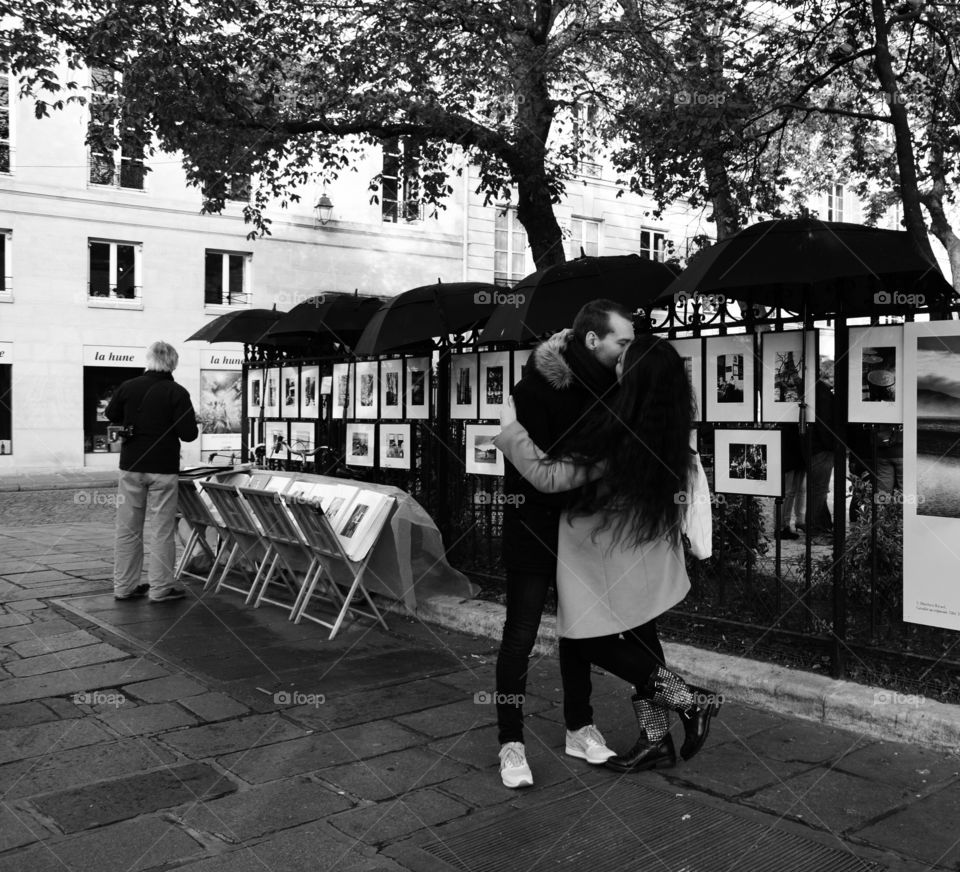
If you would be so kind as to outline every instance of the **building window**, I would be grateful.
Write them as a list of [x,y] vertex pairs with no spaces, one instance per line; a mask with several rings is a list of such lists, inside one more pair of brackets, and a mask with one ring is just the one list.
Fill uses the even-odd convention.
[[132,243],[101,240],[89,240],[89,279],[88,294],[90,298],[107,298],[125,300],[139,299],[141,295],[140,278],[140,259],[141,247],[139,243]]
[[601,177],[601,166],[597,159],[598,154],[597,119],[597,105],[591,100],[576,103],[574,107],[573,118],[574,158],[574,169],[577,174],[587,177],[596,178]]
[[419,221],[421,217],[420,188],[420,153],[419,144],[409,139],[394,137],[384,141],[381,180],[382,195],[381,200],[382,218],[384,222],[394,223]]
[[833,184],[828,188],[827,195],[827,221],[833,221],[840,222],[844,221],[844,184]]
[[573,218],[570,222],[570,232],[568,238],[568,257],[572,259],[580,257],[581,254],[594,257],[599,255],[599,236],[600,222],[595,220]]
[[126,123],[120,97],[113,91],[115,77],[113,71],[95,67],[91,72],[90,118],[88,135],[90,142],[90,164],[89,181],[93,184],[143,190],[145,178],[145,154],[148,135],[141,126]]
[[494,283],[503,286],[512,286],[535,268],[529,250],[526,231],[517,219],[516,209],[505,206],[496,207],[495,218],[494,259]]
[[0,70],[0,173],[10,173],[12,169],[11,155],[12,149],[11,108],[11,91],[9,74]]
[[252,186],[251,175],[242,173],[235,173],[222,176],[215,182],[203,186],[203,196],[208,199],[214,199],[221,197],[226,200],[249,202],[251,196]]
[[11,297],[13,289],[12,266],[12,232],[8,230],[0,230],[0,300]]
[[207,250],[205,254],[204,287],[204,303],[209,306],[240,306],[247,305],[249,301],[247,260],[251,257],[247,254]]
[[666,254],[667,242],[665,232],[643,229],[640,234],[640,256],[647,259],[663,262],[666,258]]

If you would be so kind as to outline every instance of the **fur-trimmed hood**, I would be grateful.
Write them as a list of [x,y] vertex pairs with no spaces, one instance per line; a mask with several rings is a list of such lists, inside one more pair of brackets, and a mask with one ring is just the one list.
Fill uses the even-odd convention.
[[536,347],[532,355],[532,362],[535,369],[554,390],[564,390],[570,387],[574,382],[574,374],[573,370],[561,351],[548,340]]

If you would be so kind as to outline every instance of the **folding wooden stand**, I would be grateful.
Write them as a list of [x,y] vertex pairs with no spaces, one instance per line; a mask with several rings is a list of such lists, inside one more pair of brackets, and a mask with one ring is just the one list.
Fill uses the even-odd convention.
[[[196,480],[191,478],[180,478],[178,482],[178,508],[181,518],[189,526],[190,534],[183,552],[175,568],[174,578],[178,579],[184,575],[203,581],[205,589],[209,585],[214,574],[225,543],[222,534],[216,554],[206,540],[207,529],[212,529],[220,532],[222,526],[213,515],[198,491]],[[185,568],[199,545],[201,552],[209,556],[212,562],[208,575],[204,577],[189,571]]]

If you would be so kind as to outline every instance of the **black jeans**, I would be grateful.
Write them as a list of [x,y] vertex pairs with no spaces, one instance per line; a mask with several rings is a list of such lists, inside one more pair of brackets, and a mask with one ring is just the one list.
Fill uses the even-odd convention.
[[[496,703],[500,744],[523,741],[523,697],[526,691],[529,658],[535,642],[547,593],[555,583],[555,571],[547,573],[507,572],[506,618],[496,666]],[[581,658],[562,639],[558,647],[564,698],[564,716],[567,729],[575,730],[593,722],[593,713],[590,704],[591,686],[589,661]]]
[[599,637],[561,640],[561,644],[566,643],[569,659],[577,659],[588,665],[593,664],[633,684],[640,695],[645,695],[643,691],[656,667],[665,665],[662,647],[657,636],[655,619],[647,623],[618,634]]

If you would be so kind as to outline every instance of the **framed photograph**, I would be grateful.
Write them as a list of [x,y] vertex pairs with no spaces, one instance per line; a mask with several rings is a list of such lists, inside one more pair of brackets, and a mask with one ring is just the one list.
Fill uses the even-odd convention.
[[708,337],[705,341],[705,376],[704,381],[705,401],[705,420],[711,422],[755,422],[755,409],[754,348],[752,335]]
[[281,372],[279,368],[265,370],[264,409],[263,413],[265,417],[280,417],[281,401],[280,403],[281,389],[280,380],[281,376]]
[[501,352],[484,352],[479,355],[479,418],[484,419],[499,419],[502,406],[507,395],[509,385],[511,354],[508,350]]
[[264,371],[259,369],[249,369],[247,372],[247,416],[253,418],[259,417],[263,406],[264,396]]
[[290,422],[289,445],[290,452],[295,458],[300,459],[312,460],[313,456],[308,453],[313,451],[316,446],[315,441],[315,422],[311,420]]
[[696,407],[693,419],[697,423],[703,420],[703,340],[699,338],[689,338],[685,339],[670,340],[670,344],[676,349],[682,360],[692,387]]
[[320,417],[320,373],[319,366],[302,366],[300,372],[300,418],[316,419]]
[[453,354],[450,358],[451,373],[450,386],[450,419],[476,419],[478,415],[478,356],[475,352],[465,354]]
[[380,468],[404,469],[409,470],[411,466],[412,447],[411,440],[411,425],[407,423],[390,423],[379,424]]
[[299,384],[300,380],[298,367],[284,367],[281,371],[281,382],[282,386],[281,397],[281,416],[288,419],[295,419],[300,417],[299,406]]
[[406,373],[405,392],[406,405],[405,414],[407,418],[420,420],[429,418],[431,357],[411,357],[405,359],[404,364]]
[[354,418],[354,408],[353,404],[354,396],[354,365],[350,363],[338,363],[333,365],[332,390],[332,419]]
[[375,466],[375,453],[376,425],[372,423],[347,423],[346,428],[346,440],[345,463],[351,465],[371,467]]
[[378,360],[371,361],[358,361],[355,365],[355,373],[354,381],[356,396],[354,407],[354,418],[374,421],[379,415]]
[[740,429],[717,429],[714,434],[715,442],[715,489],[717,493],[724,493],[771,497],[781,497],[783,493],[783,483],[781,453],[781,430]]
[[502,453],[493,445],[493,439],[501,432],[500,424],[467,424],[466,429],[466,472],[475,474],[488,475],[504,475],[504,461]]
[[384,419],[397,419],[402,418],[402,385],[403,359],[380,360],[380,411],[379,418]]
[[534,349],[522,349],[513,352],[513,365],[512,384],[516,385],[523,376],[525,368]]
[[817,377],[818,346],[816,331],[806,331],[806,347],[801,346],[801,330],[766,332],[761,334],[761,420],[765,423],[794,423],[799,421],[799,400],[802,382],[805,406],[805,420],[809,423],[815,420],[815,388]]
[[289,432],[288,431],[288,422],[266,422],[264,426],[264,440],[267,460],[276,459],[289,460],[289,454],[287,449]]
[[898,424],[903,423],[903,325],[885,326],[849,327],[848,373],[849,397],[848,420],[852,423],[881,423]]

